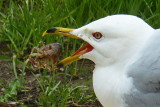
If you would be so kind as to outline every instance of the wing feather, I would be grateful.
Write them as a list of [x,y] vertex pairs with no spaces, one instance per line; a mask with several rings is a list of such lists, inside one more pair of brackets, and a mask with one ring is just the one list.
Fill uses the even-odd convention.
[[125,96],[125,100],[129,107],[160,107],[160,29],[158,30],[156,30],[154,34],[151,37],[146,45],[141,52],[141,55],[139,59],[137,60],[129,67],[128,76],[132,78],[133,82],[133,88],[131,91],[131,93]]

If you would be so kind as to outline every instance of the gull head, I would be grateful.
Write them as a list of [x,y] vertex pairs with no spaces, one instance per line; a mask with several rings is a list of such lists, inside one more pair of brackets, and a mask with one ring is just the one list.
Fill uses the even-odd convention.
[[92,22],[88,24],[77,29],[72,29],[56,27],[47,30],[42,34],[45,35],[50,33],[54,34],[67,36],[72,38],[79,39],[83,40],[87,42],[86,46],[84,46],[72,55],[64,60],[62,60],[60,65],[65,65],[74,61],[82,58],[86,58],[91,60],[97,65],[104,66],[109,65],[120,62],[124,62],[128,59],[135,53],[137,49],[143,45],[147,39],[154,29],[147,24],[146,22],[139,18],[135,16],[129,15],[111,15],[113,16],[108,16]]
[[153,28],[151,27],[145,22],[141,19],[135,16],[129,15],[115,15],[111,16],[108,16],[104,18],[102,18],[91,23],[75,30],[70,33],[74,35],[75,35],[82,39],[95,48],[91,51],[80,56],[80,58],[86,58],[91,60],[97,64],[98,65],[102,65],[106,66],[106,64],[112,64],[122,59],[123,60],[130,56],[136,49],[142,45],[142,44],[147,38],[153,30]]

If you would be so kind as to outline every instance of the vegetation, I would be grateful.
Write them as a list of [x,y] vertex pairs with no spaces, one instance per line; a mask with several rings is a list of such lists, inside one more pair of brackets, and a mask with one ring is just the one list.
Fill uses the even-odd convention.
[[[92,74],[93,64],[87,61],[83,61],[75,62],[65,68],[65,72],[61,72],[55,71],[49,73],[44,70],[40,70],[35,73],[31,72],[30,73],[30,69],[26,68],[23,64],[30,52],[33,47],[38,46],[39,41],[45,41],[47,44],[55,42],[59,42],[63,47],[63,58],[69,56],[78,49],[83,42],[61,36],[57,36],[49,35],[45,38],[42,38],[42,33],[47,29],[52,27],[59,26],[73,28],[77,28],[82,26],[97,19],[104,17],[108,15],[117,14],[130,14],[135,15],[142,18],[148,23],[155,28],[160,28],[160,0],[11,0],[7,1],[5,0],[1,0],[0,3],[0,67],[0,102],[9,102],[13,101],[22,106],[37,106],[54,107],[77,106],[81,105],[88,106],[96,106],[97,101],[92,88],[91,89],[92,79]],[[8,69],[1,69],[5,64]],[[8,74],[4,76],[4,73],[10,73]],[[87,68],[82,66],[87,65]]]

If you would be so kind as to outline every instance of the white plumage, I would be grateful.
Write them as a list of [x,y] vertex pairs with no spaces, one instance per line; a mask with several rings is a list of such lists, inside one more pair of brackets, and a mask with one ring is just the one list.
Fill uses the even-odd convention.
[[51,33],[51,34],[55,34],[62,35],[77,39],[82,39],[88,43],[79,49],[72,55],[63,60],[57,65],[64,66],[74,61],[82,58],[86,58],[92,60],[95,64],[95,68],[93,72],[93,85],[95,93],[98,99],[104,107],[160,107],[160,29],[154,29],[141,19],[135,16],[129,15],[112,15],[95,21],[78,29],[58,28],[57,27],[46,30],[43,35]]
[[[102,104],[105,107],[143,107],[148,105],[144,103],[144,106],[140,106],[138,103],[134,105],[129,105],[128,101],[126,96],[131,95],[133,90],[135,91],[139,90],[136,86],[133,80],[134,80],[132,76],[129,76],[130,67],[138,60],[140,60],[140,57],[143,55],[142,50],[149,44],[153,34],[156,30],[154,29],[141,19],[135,16],[129,15],[112,15],[114,16],[109,16],[98,20],[91,23],[82,27],[71,32],[71,34],[76,35],[93,46],[94,48],[93,50],[80,56],[80,58],[86,58],[92,60],[95,64],[95,68],[93,72],[93,84],[95,93],[98,98],[98,99]],[[94,32],[99,32],[104,36],[100,39],[98,39],[94,38],[92,34]],[[145,74],[145,71],[144,74],[140,76],[142,79]],[[156,106],[152,106],[155,107],[160,107],[160,105]],[[141,99],[143,104],[143,102],[145,99]],[[139,100],[134,98],[133,98],[133,100]]]

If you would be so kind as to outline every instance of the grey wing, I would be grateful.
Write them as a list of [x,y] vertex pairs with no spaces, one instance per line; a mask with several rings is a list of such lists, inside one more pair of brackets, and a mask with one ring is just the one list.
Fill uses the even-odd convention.
[[128,105],[130,107],[160,107],[160,28],[158,31],[157,29],[150,39],[149,42],[142,51],[141,55],[142,55],[138,60],[131,65],[128,74],[128,76],[132,78],[133,82],[133,88],[130,94],[129,95],[125,95],[125,101]]

